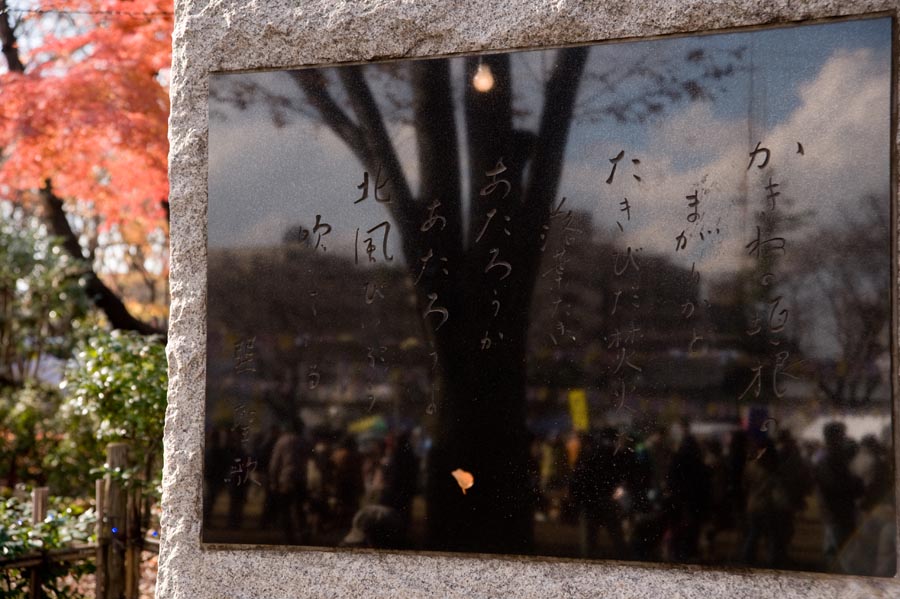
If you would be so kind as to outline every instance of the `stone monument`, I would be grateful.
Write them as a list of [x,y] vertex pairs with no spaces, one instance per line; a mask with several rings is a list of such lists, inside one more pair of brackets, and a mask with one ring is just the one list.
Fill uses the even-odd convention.
[[869,597],[897,597],[896,356],[896,4],[886,1],[744,7],[705,1],[592,6],[538,3],[265,3],[176,2],[171,116],[172,296],[159,597],[358,596]]

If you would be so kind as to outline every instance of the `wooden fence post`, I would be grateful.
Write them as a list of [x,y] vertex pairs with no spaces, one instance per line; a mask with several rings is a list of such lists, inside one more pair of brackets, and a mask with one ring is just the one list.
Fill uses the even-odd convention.
[[[103,518],[98,520],[98,548],[98,592],[97,599],[122,599],[126,597],[126,555],[127,533],[127,511],[128,501],[127,492],[120,483],[107,474],[102,483],[103,488],[102,499]],[[107,446],[107,464],[110,469],[119,468],[123,470],[128,467],[128,443],[112,443]]]
[[142,545],[140,488],[136,487],[129,490],[127,497],[127,508],[125,529],[126,533],[125,576],[125,599],[139,599],[139,586]]
[[[49,487],[35,487],[32,491],[32,525],[36,527],[45,519],[48,511]],[[30,572],[29,594],[31,599],[40,599],[43,595],[41,585],[41,572],[43,565],[31,567]]]
[[106,555],[109,542],[109,537],[105,523],[106,514],[105,509],[105,479],[100,479],[95,481],[95,498],[96,532],[97,541],[95,577],[96,584],[95,599],[105,599],[106,595]]

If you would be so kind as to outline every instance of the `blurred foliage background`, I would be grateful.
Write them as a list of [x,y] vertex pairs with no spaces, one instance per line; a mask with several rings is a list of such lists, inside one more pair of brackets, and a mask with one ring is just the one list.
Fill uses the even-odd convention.
[[[107,477],[138,493],[143,531],[154,529],[161,471],[162,434],[167,386],[165,338],[168,316],[168,211],[167,154],[168,84],[173,16],[172,0],[0,0],[0,319],[0,560],[96,540],[93,504],[96,479]],[[49,597],[79,597],[85,590],[73,582],[93,568],[88,561],[42,571],[42,592]],[[0,598],[29,596],[27,576],[21,571],[0,569]],[[34,487],[49,487],[52,498],[46,519],[33,521],[28,493]],[[106,463],[106,445],[117,442],[129,443],[128,467],[110,468]]]

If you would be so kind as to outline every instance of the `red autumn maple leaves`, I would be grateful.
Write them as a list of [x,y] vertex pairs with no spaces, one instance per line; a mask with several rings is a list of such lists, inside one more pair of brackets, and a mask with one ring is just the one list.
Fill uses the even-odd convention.
[[21,22],[15,33],[24,73],[12,71],[0,60],[0,195],[11,196],[19,190],[38,189],[48,178],[59,196],[90,204],[106,224],[138,221],[146,231],[165,217],[161,202],[168,197],[167,170],[168,68],[171,60],[172,0],[68,0],[42,3],[19,2],[9,12],[13,20]]

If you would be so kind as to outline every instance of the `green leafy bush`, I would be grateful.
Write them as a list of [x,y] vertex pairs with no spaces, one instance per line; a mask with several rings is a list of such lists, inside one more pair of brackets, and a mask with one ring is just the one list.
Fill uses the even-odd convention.
[[37,376],[44,361],[51,356],[67,358],[77,333],[89,308],[89,301],[84,289],[84,266],[67,254],[59,239],[49,235],[36,218],[28,216],[7,204],[0,204],[0,386],[14,386]]
[[80,490],[80,481],[74,481],[65,473],[47,467],[48,462],[53,462],[58,448],[60,433],[55,429],[57,412],[63,398],[55,385],[42,384],[36,381],[28,381],[21,386],[0,388],[0,459],[2,478],[10,488],[21,482],[40,486],[47,485],[52,487],[55,493],[68,494],[74,490]]
[[[7,559],[18,557],[38,552],[64,548],[94,540],[96,518],[93,510],[79,503],[69,504],[58,498],[51,498],[48,516],[41,522],[32,522],[31,502],[10,496],[0,502],[0,557]],[[74,599],[82,597],[71,584],[82,576],[93,571],[93,563],[86,562],[48,564],[42,567],[40,574],[44,596],[53,599]],[[16,599],[28,597],[30,578],[25,571],[17,569],[0,570],[0,599]]]
[[[0,490],[22,483],[49,486],[55,495],[93,498],[95,480],[107,473],[141,495],[142,527],[149,528],[151,508],[158,493],[167,380],[165,349],[160,339],[128,333],[106,331],[92,312],[84,290],[83,267],[33,218],[8,203],[0,202]],[[50,550],[89,540],[93,530],[94,513],[79,506],[56,504],[44,522],[31,523],[30,502],[0,496],[0,558],[13,558],[41,549]],[[45,566],[41,573],[45,596],[62,599],[77,596],[67,583],[93,566],[82,563]],[[28,572],[0,569],[0,598],[27,596]],[[132,468],[110,471],[104,464],[108,442],[127,441]],[[46,367],[54,362],[59,366],[55,371]]]
[[46,467],[52,461],[62,431],[56,428],[55,416],[63,398],[55,386],[78,338],[88,329],[89,301],[84,289],[83,266],[65,252],[60,240],[50,235],[36,218],[7,202],[0,202],[0,484],[12,487],[21,482],[52,486],[55,493],[66,493],[81,489],[69,473]]
[[[81,343],[68,367],[61,387],[66,395],[59,414],[69,433],[61,444],[61,458],[84,460],[89,452],[94,454],[89,464],[96,466],[104,463],[104,448],[109,443],[119,441],[129,442],[132,470],[110,473],[129,484],[137,482],[152,493],[158,486],[160,474],[162,441],[167,389],[167,365],[164,346],[159,339],[128,332],[98,330]],[[94,469],[95,479],[106,472]]]

